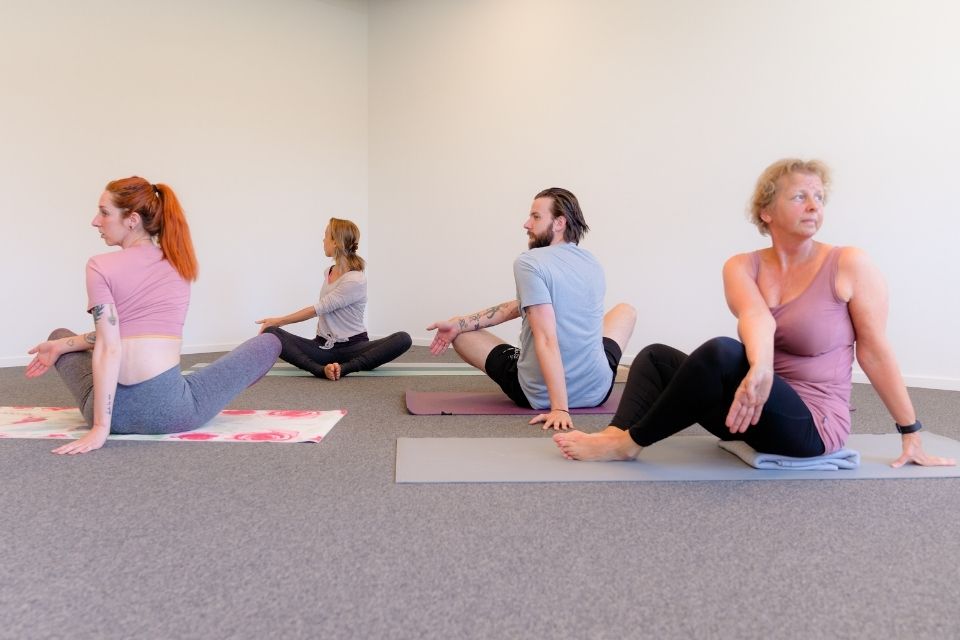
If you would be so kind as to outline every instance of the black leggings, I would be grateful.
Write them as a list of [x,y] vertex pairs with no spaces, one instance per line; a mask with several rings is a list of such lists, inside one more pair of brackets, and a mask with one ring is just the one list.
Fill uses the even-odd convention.
[[648,446],[697,422],[722,440],[742,440],[759,452],[799,457],[809,457],[823,455],[825,448],[810,411],[792,387],[781,376],[775,376],[770,394],[757,424],[751,426],[743,433],[732,434],[724,423],[736,391],[749,369],[744,346],[731,338],[720,337],[709,340],[688,356],[669,346],[657,344],[644,348],[633,361],[620,405],[610,425],[629,430],[631,438],[640,446]]
[[398,332],[384,338],[371,341],[366,339],[366,334],[352,338],[350,342],[336,343],[329,349],[320,348],[324,342],[318,338],[308,339],[290,333],[278,327],[269,327],[263,331],[279,337],[282,346],[281,359],[318,377],[325,377],[324,366],[333,363],[340,363],[342,376],[358,371],[371,370],[402,355],[412,346],[411,336],[404,332]]

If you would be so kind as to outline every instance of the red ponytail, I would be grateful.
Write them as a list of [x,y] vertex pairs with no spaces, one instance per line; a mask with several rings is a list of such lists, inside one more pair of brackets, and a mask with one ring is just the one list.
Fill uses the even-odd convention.
[[143,178],[135,176],[110,182],[105,189],[111,193],[115,205],[124,210],[123,218],[127,217],[134,211],[140,215],[145,231],[151,235],[157,237],[164,256],[184,279],[191,281],[196,280],[198,275],[198,266],[188,225],[182,208],[174,192],[168,185],[162,184],[153,185]]
[[182,208],[173,190],[168,185],[157,183],[155,187],[162,203],[162,219],[158,236],[160,246],[166,258],[183,278],[190,281],[196,280],[198,276],[198,265],[194,251],[190,231]]

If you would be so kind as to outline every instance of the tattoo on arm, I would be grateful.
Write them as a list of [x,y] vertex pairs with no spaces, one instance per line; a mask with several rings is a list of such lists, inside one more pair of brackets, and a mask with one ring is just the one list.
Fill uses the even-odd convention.
[[487,319],[492,319],[498,310],[500,310],[504,305],[499,303],[498,305],[488,308],[485,312]]
[[480,321],[481,313],[476,313],[471,315],[466,319],[474,324],[473,330],[480,330]]
[[93,320],[96,325],[100,318],[103,314],[104,309],[104,305],[100,304],[102,305],[97,305],[92,308],[91,312],[93,316]]
[[109,306],[110,315],[108,319],[110,324],[112,325],[116,325],[117,321],[117,319],[115,313],[115,309],[113,305]]
[[108,394],[106,406],[106,413],[109,417],[110,416],[112,415],[112,411],[113,399],[111,394]]
[[96,341],[96,333],[94,332],[89,332],[91,333],[84,334],[84,338],[85,342],[91,345],[94,345]]
[[458,321],[459,327],[459,328],[461,332],[467,330],[467,324],[466,319],[461,317]]
[[68,339],[66,344],[67,344],[68,347],[73,347],[74,345],[74,341],[73,337],[72,337]]

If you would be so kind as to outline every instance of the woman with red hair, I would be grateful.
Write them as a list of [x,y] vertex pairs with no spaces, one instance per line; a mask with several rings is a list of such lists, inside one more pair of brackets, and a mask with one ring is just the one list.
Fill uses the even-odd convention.
[[54,366],[79,403],[80,410],[92,430],[87,434],[54,450],[58,454],[84,453],[101,447],[110,433],[171,433],[195,429],[208,421],[241,391],[261,378],[272,366],[281,350],[277,337],[263,334],[246,342],[201,371],[186,377],[179,372],[182,329],[190,299],[190,283],[197,278],[198,267],[185,215],[173,190],[165,184],[153,184],[137,176],[109,182],[100,198],[98,210],[91,223],[108,246],[119,246],[121,250],[92,257],[86,265],[87,308],[94,320],[94,331],[80,335],[66,329],[56,329],[47,340],[28,351],[36,355],[26,370],[27,377],[38,377]]

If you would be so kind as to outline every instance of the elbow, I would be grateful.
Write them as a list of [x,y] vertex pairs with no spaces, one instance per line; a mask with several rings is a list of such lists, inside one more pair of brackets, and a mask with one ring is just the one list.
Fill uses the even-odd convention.
[[93,351],[93,355],[94,359],[104,362],[119,361],[122,353],[122,346],[119,342],[111,343],[100,341],[98,341]]

